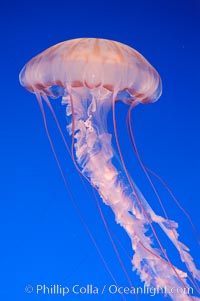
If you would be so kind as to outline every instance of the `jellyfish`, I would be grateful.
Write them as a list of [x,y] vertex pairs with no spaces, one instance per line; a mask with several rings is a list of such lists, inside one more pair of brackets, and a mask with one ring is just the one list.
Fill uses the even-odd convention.
[[[178,224],[174,221],[169,219],[163,208],[164,216],[156,214],[129,174],[121,149],[117,131],[115,106],[117,101],[121,101],[126,105],[130,106],[127,121],[127,125],[132,144],[136,154],[146,174],[149,172],[140,159],[134,140],[131,124],[131,111],[139,104],[145,104],[152,103],[158,100],[162,91],[162,84],[159,74],[147,60],[138,52],[129,46],[116,41],[94,38],[80,38],[63,42],[49,48],[30,60],[21,71],[19,77],[21,85],[36,96],[42,111],[46,127],[46,120],[44,116],[43,101],[47,103],[55,119],[63,139],[65,139],[50,102],[51,98],[62,98],[62,102],[66,107],[66,114],[68,122],[66,127],[69,135],[71,135],[71,146],[70,150],[71,156],[77,170],[92,186],[98,193],[103,202],[114,212],[115,220],[125,231],[130,238],[133,254],[131,262],[133,268],[140,277],[141,281],[147,286],[172,288],[181,287],[188,287],[191,280],[194,285],[200,280],[200,272],[196,267],[188,247],[178,240]],[[180,254],[180,259],[185,265],[185,270],[176,267],[171,261],[155,230],[155,223],[161,228]],[[200,298],[187,294],[173,294],[166,292],[172,300],[179,301],[200,300]],[[114,134],[108,133],[107,115],[112,109],[112,115]],[[114,138],[117,150],[112,147]],[[52,147],[52,142],[49,136],[50,143]],[[148,229],[152,232],[150,236]]]

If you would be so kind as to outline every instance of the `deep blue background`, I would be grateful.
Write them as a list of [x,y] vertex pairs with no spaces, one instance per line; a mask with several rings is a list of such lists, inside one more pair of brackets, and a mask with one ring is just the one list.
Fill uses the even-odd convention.
[[[92,284],[101,287],[113,282],[100,258],[67,194],[53,156],[47,139],[38,105],[34,97],[19,85],[18,76],[20,70],[28,60],[43,50],[59,42],[78,37],[98,37],[116,40],[128,44],[143,54],[155,67],[160,73],[163,83],[163,94],[158,102],[151,105],[139,105],[133,114],[135,138],[143,160],[164,178],[189,214],[199,230],[199,211],[200,125],[199,112],[200,106],[199,97],[200,78],[199,74],[200,64],[200,5],[198,0],[138,1],[103,1],[99,2],[75,1],[36,1],[9,1],[1,4],[0,20],[1,32],[1,108],[0,113],[1,135],[1,182],[0,198],[1,210],[0,225],[1,233],[0,240],[1,244],[0,253],[1,265],[0,294],[1,300],[71,300],[122,300],[120,296],[71,295],[64,298],[59,295],[48,296],[25,293],[24,288],[27,284],[35,285],[40,284],[58,284],[70,286],[77,283],[81,285]],[[60,159],[63,164],[67,178],[90,228],[111,270],[120,285],[128,285],[111,246],[94,201],[86,194],[61,143],[50,115],[46,113]],[[131,173],[153,208],[159,208],[149,186],[137,164],[127,138],[124,134],[126,130],[124,119],[127,109],[126,105],[118,105],[122,119],[117,121],[127,162]],[[198,263],[199,248],[189,225],[183,214],[174,205],[157,181],[154,181],[161,191],[162,198],[171,218],[180,222],[181,239],[191,247],[191,252]],[[118,237],[131,257],[131,251],[128,239],[119,226],[115,225],[114,218],[109,209],[102,205],[102,209],[106,217],[126,267],[135,285],[140,283],[135,273],[131,272],[130,260],[119,244]],[[169,243],[163,238],[166,247],[177,265],[181,265],[176,253]],[[59,101],[54,102],[59,115],[64,121],[64,110],[59,110]],[[150,297],[143,295],[140,300],[149,300]],[[160,300],[162,297],[154,297],[153,300]],[[128,296],[127,300],[136,299]]]

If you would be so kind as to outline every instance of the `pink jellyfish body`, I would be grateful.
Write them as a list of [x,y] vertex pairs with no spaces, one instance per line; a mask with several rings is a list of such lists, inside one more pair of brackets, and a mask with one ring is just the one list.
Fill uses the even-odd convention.
[[[164,217],[160,216],[155,213],[131,178],[127,170],[120,147],[116,128],[115,107],[116,101],[122,101],[130,106],[127,119],[128,128],[133,146],[137,155],[137,150],[134,142],[130,119],[131,110],[139,103],[145,103],[154,102],[160,97],[162,88],[161,81],[158,73],[141,54],[128,46],[118,42],[103,39],[87,38],[83,38],[66,41],[56,45],[46,50],[32,59],[25,65],[20,74],[20,82],[22,86],[35,94],[43,111],[42,99],[46,102],[54,115],[54,113],[48,98],[62,97],[62,103],[66,105],[66,115],[71,117],[70,122],[67,126],[68,133],[72,136],[71,156],[78,170],[91,184],[98,192],[103,202],[111,208],[114,213],[116,222],[122,226],[130,238],[133,252],[132,265],[146,286],[174,288],[175,287],[188,287],[191,278],[200,280],[200,274],[195,265],[187,247],[178,240],[177,223],[169,219],[164,211]],[[161,244],[154,228],[153,224],[158,224],[178,250],[181,260],[185,263],[186,271],[181,270],[172,264],[165,249]],[[112,108],[114,133],[118,150],[117,158],[112,146],[112,136],[107,129],[107,114]],[[166,292],[172,300],[184,301],[200,299],[189,294],[168,294],[168,289]],[[114,164],[114,159],[119,160],[123,170],[123,175]],[[153,235],[146,234],[149,228]],[[187,277],[189,272],[192,277]]]

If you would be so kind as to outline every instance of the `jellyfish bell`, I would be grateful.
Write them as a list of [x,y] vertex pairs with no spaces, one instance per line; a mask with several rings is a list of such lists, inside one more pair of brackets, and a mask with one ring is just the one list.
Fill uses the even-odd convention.
[[[42,103],[42,99],[47,103],[59,128],[55,114],[48,99],[62,97],[62,103],[66,104],[66,115],[71,116],[67,129],[72,138],[71,156],[77,169],[91,184],[98,192],[104,203],[110,207],[114,213],[116,222],[121,225],[129,236],[134,254],[132,259],[133,269],[136,269],[141,279],[146,285],[156,287],[165,286],[170,288],[188,286],[188,277],[187,272],[182,271],[172,264],[154,228],[153,223],[158,224],[177,249],[181,259],[186,264],[186,269],[192,274],[193,278],[200,280],[200,273],[195,266],[192,258],[187,247],[178,240],[177,223],[169,219],[164,211],[165,217],[160,216],[155,213],[129,175],[120,147],[116,126],[115,102],[120,100],[130,105],[128,124],[128,130],[132,137],[130,122],[130,110],[138,104],[155,102],[161,96],[162,88],[160,76],[145,58],[135,50],[121,43],[103,39],[83,38],[68,41],[58,44],[42,52],[27,63],[22,70],[19,76],[21,85],[35,94],[39,102],[43,115],[45,126],[50,143],[52,144],[47,127]],[[112,146],[112,137],[107,128],[107,112],[112,108],[114,134],[120,161],[124,177],[114,164],[115,152]],[[169,294],[172,300],[182,301],[195,300],[200,300],[189,295],[175,295]],[[149,236],[147,232],[147,225],[152,230],[153,237]]]
[[[76,88],[83,88],[91,90],[98,88],[103,88],[113,92],[119,92],[126,91],[129,99],[137,100],[139,102],[151,102],[155,101],[160,97],[161,91],[161,81],[157,72],[147,61],[144,57],[135,50],[121,43],[103,39],[84,38],[71,40],[61,43],[49,48],[28,62],[22,70],[19,77],[21,85],[33,92],[34,88],[44,93],[46,92],[51,93],[51,87],[59,86],[67,90],[67,87]],[[49,96],[55,96],[52,92]]]

